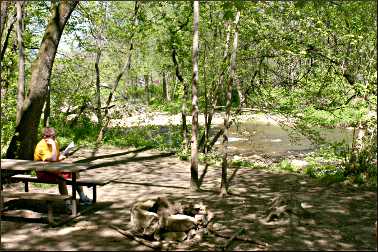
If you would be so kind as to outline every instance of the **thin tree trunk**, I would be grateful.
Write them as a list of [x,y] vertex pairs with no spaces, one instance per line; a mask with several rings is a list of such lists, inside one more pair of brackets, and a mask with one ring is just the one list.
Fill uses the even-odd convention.
[[3,31],[2,34],[1,43],[0,62],[2,64],[3,59],[5,55],[6,50],[8,46],[10,35],[13,29],[13,27],[17,19],[16,14],[12,16],[11,16],[7,23],[7,27],[5,37],[3,40]]
[[29,90],[29,94],[26,98],[24,103],[20,121],[16,126],[15,133],[7,150],[7,158],[15,158],[32,160],[35,146],[37,140],[38,126],[41,118],[42,110],[46,97],[52,69],[56,53],[64,27],[74,9],[78,3],[78,1],[60,1],[59,3],[55,2],[52,2],[51,9],[51,17],[49,21],[36,59],[32,65],[30,86]]
[[148,106],[150,103],[150,99],[149,84],[149,75],[147,74],[148,75],[144,75],[145,87],[146,102]]
[[101,49],[98,49],[96,55],[95,67],[96,73],[96,112],[98,120],[98,125],[101,126],[103,122],[102,121],[101,103],[100,84],[100,73],[99,64],[101,56]]
[[170,101],[169,90],[167,80],[167,76],[165,71],[163,71],[163,92],[164,98],[166,101]]
[[199,32],[198,28],[199,18],[199,2],[194,0],[194,12],[193,16],[194,16],[193,20],[194,26],[193,42],[192,57],[193,70],[192,85],[192,130],[191,153],[191,168],[190,166],[191,174],[191,182],[190,184],[191,190],[199,190],[198,169],[198,98],[197,94],[198,82],[198,66],[199,44]]
[[97,145],[98,145],[102,142],[104,135],[104,133],[108,126],[110,121],[109,110],[109,106],[115,92],[119,84],[120,80],[125,73],[126,71],[130,69],[131,61],[131,52],[133,48],[132,44],[131,44],[129,52],[129,55],[127,63],[126,63],[121,71],[118,75],[116,79],[112,89],[108,97],[108,99],[106,103],[104,115],[105,122],[100,131],[97,138]]
[[25,98],[25,57],[24,53],[23,36],[24,27],[23,22],[23,8],[24,2],[22,1],[18,1],[16,2],[17,14],[17,39],[19,56],[18,73],[18,85],[17,98],[16,121],[16,125],[20,122],[23,103]]
[[8,12],[8,1],[1,1],[0,4],[1,8],[0,23],[0,41],[2,41],[3,31],[4,31],[5,23],[7,22]]
[[[97,148],[102,141],[104,136],[104,133],[107,128],[110,121],[109,110],[109,106],[113,96],[119,84],[120,80],[125,73],[125,72],[129,70],[131,66],[131,58],[133,47],[133,41],[131,37],[129,52],[128,58],[126,63],[121,71],[118,75],[116,79],[112,89],[108,97],[108,99],[106,103],[104,115],[103,119],[105,119],[105,122],[101,128],[98,135],[96,143],[96,147],[92,153],[93,156],[97,150]],[[138,23],[137,14],[139,9],[139,5],[138,1],[136,1],[134,7],[134,25],[135,27]]]
[[240,15],[240,11],[237,12],[235,19],[235,30],[234,35],[233,48],[231,56],[231,61],[230,78],[228,82],[226,97],[226,111],[224,119],[223,145],[222,167],[221,184],[220,191],[222,197],[228,194],[228,183],[227,179],[228,161],[228,138],[229,120],[231,109],[231,101],[232,89],[233,83],[235,79],[236,69],[236,56],[238,41],[238,26]]
[[49,84],[47,88],[48,89],[46,97],[46,100],[44,109],[43,126],[45,127],[49,127],[50,117],[50,111],[51,89]]
[[[223,55],[222,65],[222,69],[218,81],[216,85],[213,89],[213,93],[210,97],[210,109],[207,114],[207,119],[205,122],[205,130],[204,134],[201,138],[200,145],[202,149],[202,152],[204,152],[206,143],[206,150],[208,151],[211,149],[212,145],[207,143],[210,142],[205,137],[205,135],[209,136],[212,120],[214,113],[216,104],[218,99],[218,95],[220,90],[223,90],[224,84],[224,77],[225,73],[224,66],[226,63],[228,58],[228,54],[230,37],[230,31],[231,25],[229,22],[227,25],[227,32],[224,52]],[[218,140],[214,138],[211,142],[215,142]]]
[[189,94],[188,89],[188,85],[185,83],[181,73],[177,59],[177,54],[175,48],[173,48],[172,51],[172,59],[175,67],[175,71],[177,79],[179,80],[184,89],[183,99],[181,109],[182,124],[181,133],[183,137],[184,141],[185,148],[188,149],[189,147],[189,134],[186,121],[187,109],[186,102],[188,99]]
[[240,108],[243,108],[245,105],[245,97],[242,91],[242,89],[240,83],[241,83],[240,79],[237,78],[235,81],[237,90],[239,97],[239,104]]

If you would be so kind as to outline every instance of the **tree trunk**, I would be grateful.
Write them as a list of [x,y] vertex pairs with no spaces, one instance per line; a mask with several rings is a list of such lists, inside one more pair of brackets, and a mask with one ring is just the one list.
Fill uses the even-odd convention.
[[54,60],[61,36],[65,25],[74,9],[78,3],[78,1],[60,1],[59,3],[53,2],[51,8],[51,17],[48,24],[36,59],[32,65],[30,86],[29,93],[25,100],[23,107],[20,121],[16,126],[15,133],[7,150],[7,158],[15,158],[32,160],[35,146],[37,139],[38,127],[41,117],[42,110],[46,97]]
[[144,75],[145,87],[146,102],[148,106],[150,103],[150,99],[149,84],[149,75],[147,74],[148,75]]
[[226,111],[224,119],[223,145],[222,169],[220,194],[223,196],[228,194],[228,185],[227,178],[228,162],[227,157],[228,159],[228,138],[229,120],[231,109],[231,104],[232,88],[235,77],[236,69],[236,56],[238,41],[238,26],[240,14],[240,11],[238,11],[235,18],[235,30],[234,35],[233,48],[231,57],[231,61],[230,78],[228,82],[227,88],[226,99]]
[[7,20],[8,8],[8,1],[2,1],[0,2],[1,8],[0,25],[0,41],[2,41],[3,32],[4,30],[5,24]]
[[163,92],[164,98],[166,101],[170,101],[169,90],[167,80],[166,72],[164,70],[163,73]]
[[194,11],[193,16],[194,16],[193,20],[194,26],[193,42],[192,57],[193,70],[192,83],[192,130],[191,153],[191,182],[190,184],[191,190],[199,190],[198,171],[198,98],[197,94],[198,82],[198,66],[199,44],[199,32],[198,28],[199,18],[199,2],[194,0]]
[[18,1],[16,2],[17,14],[17,39],[19,56],[18,73],[18,85],[17,98],[16,121],[17,125],[20,121],[22,108],[25,96],[25,57],[24,53],[23,36],[24,27],[23,22],[23,8],[24,2],[22,1]]
[[[3,21],[5,23],[1,25],[4,26],[0,29],[2,29],[1,35],[1,47],[0,58],[0,62],[1,64],[5,55],[6,49],[7,49],[10,36],[11,33],[13,29],[13,27],[17,19],[15,14],[11,16],[7,15],[9,16],[8,22],[5,22],[6,18],[4,16],[3,18],[3,13],[1,13],[2,17],[2,23]],[[3,38],[4,36],[3,34],[6,27],[6,31],[5,38]],[[6,13],[5,16],[7,16]],[[9,6],[8,9],[9,11]],[[6,23],[7,25],[4,24]],[[2,1],[1,3],[3,3]],[[4,21],[3,20],[4,18]]]
[[7,21],[8,4],[8,1],[1,1],[0,4],[1,8],[0,25],[0,37],[2,40],[3,36],[3,33],[5,24]]
[[109,110],[109,106],[113,96],[119,84],[120,80],[126,71],[130,69],[131,59],[131,52],[133,48],[133,45],[131,44],[129,52],[129,55],[127,63],[126,63],[121,71],[118,75],[116,79],[112,89],[110,93],[109,94],[108,99],[106,103],[104,115],[105,122],[100,130],[100,131],[97,138],[97,145],[98,145],[102,142],[104,135],[104,133],[107,128],[110,121]]
[[[132,38],[135,34],[132,34],[130,44],[129,53],[127,61],[120,73],[118,75],[116,79],[112,89],[108,97],[108,99],[106,103],[104,115],[103,119],[105,119],[105,121],[99,132],[96,142],[96,147],[92,153],[93,156],[97,150],[97,148],[102,141],[104,136],[104,133],[107,128],[110,121],[109,112],[109,106],[113,96],[119,84],[120,80],[125,73],[125,72],[129,70],[131,66],[131,58],[133,47],[133,42]],[[137,13],[138,15],[139,5],[138,1],[136,1],[134,7],[134,26],[138,25]]]
[[246,100],[244,95],[242,91],[241,84],[241,83],[240,79],[236,79],[235,82],[236,82],[236,86],[239,97],[239,107],[242,108],[245,106],[245,100]]
[[182,124],[181,133],[184,140],[184,144],[186,149],[190,148],[189,147],[189,138],[188,136],[189,134],[187,126],[186,119],[187,109],[186,102],[188,99],[189,94],[188,90],[188,86],[184,81],[184,80],[180,71],[179,65],[176,57],[177,55],[175,48],[173,48],[172,51],[172,59],[175,67],[175,71],[177,79],[178,79],[183,87],[184,91],[182,104],[181,108]]
[[50,109],[51,89],[49,84],[47,88],[48,89],[46,97],[46,100],[44,109],[43,126],[45,127],[49,127],[50,117]]
[[[210,96],[210,109],[207,114],[205,124],[205,130],[204,134],[201,138],[200,145],[202,147],[202,151],[208,151],[212,148],[212,144],[209,144],[209,140],[204,136],[209,136],[212,120],[214,113],[216,104],[218,99],[218,95],[220,90],[223,90],[224,84],[224,80],[225,70],[220,69],[222,70],[221,71],[217,84],[213,89],[213,91],[211,95]],[[224,53],[223,52],[222,68],[224,68],[224,64],[225,65],[228,58],[229,43],[230,37],[230,28],[231,26],[229,22],[227,25],[227,32]],[[210,142],[216,142],[218,137],[216,136],[215,135],[216,139],[215,138]],[[206,143],[206,147],[204,146]],[[223,134],[223,129],[222,132]]]
[[96,112],[98,120],[98,125],[100,125],[101,126],[103,122],[102,121],[101,104],[100,85],[100,73],[99,64],[101,56],[101,49],[98,49],[96,55],[95,67],[96,73]]

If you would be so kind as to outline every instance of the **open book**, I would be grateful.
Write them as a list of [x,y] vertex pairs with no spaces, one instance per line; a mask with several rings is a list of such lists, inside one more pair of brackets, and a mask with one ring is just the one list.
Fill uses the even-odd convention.
[[75,145],[73,141],[66,147],[66,149],[61,153],[65,156],[68,156],[71,151],[75,148]]

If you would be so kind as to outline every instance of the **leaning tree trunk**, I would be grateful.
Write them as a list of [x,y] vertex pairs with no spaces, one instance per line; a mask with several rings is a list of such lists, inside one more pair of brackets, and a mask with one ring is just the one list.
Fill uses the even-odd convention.
[[239,10],[236,15],[235,22],[235,31],[234,35],[233,48],[231,57],[231,61],[230,78],[228,82],[226,97],[226,113],[224,119],[223,143],[222,171],[221,180],[221,186],[220,191],[222,196],[227,195],[228,193],[227,173],[228,165],[227,159],[228,157],[228,138],[229,120],[231,109],[231,100],[232,88],[235,77],[236,67],[236,56],[238,41],[238,25],[240,14]]
[[175,48],[172,48],[172,59],[175,67],[175,71],[177,79],[179,80],[184,89],[183,99],[181,109],[182,124],[181,133],[183,137],[184,141],[185,149],[189,149],[189,138],[188,136],[189,134],[187,125],[186,120],[187,109],[186,102],[188,99],[188,86],[184,81],[182,74],[181,74],[178,62],[176,58],[177,54]]
[[[133,45],[132,43],[129,50],[129,54],[127,62],[124,66],[120,73],[118,74],[112,89],[109,95],[106,103],[104,115],[103,119],[105,119],[105,120],[99,132],[96,142],[97,147],[99,146],[102,141],[103,140],[105,131],[108,127],[111,117],[110,119],[109,110],[110,104],[112,100],[114,94],[117,88],[122,77],[125,73],[127,71],[130,69],[131,61],[131,56]],[[97,148],[94,149],[97,151]]]
[[23,8],[24,2],[22,1],[18,1],[16,2],[17,14],[17,39],[19,56],[18,75],[18,82],[17,101],[16,120],[16,124],[20,123],[22,108],[25,96],[25,56],[24,54],[23,35],[24,28],[23,23]]
[[8,8],[8,1],[1,1],[0,4],[1,8],[0,25],[0,41],[2,41],[3,32],[4,30],[5,24],[7,20]]
[[[9,13],[9,6],[6,6],[6,9],[2,4],[1,20],[2,24],[1,31],[1,41],[0,61],[1,65],[4,58],[6,50],[8,47],[9,39],[15,23],[17,19],[16,17],[16,13],[13,15],[5,13],[2,12],[4,11],[8,11]],[[0,2],[3,4],[4,1]],[[8,15],[8,19],[6,18]]]
[[194,25],[193,44],[192,55],[193,73],[192,84],[192,130],[191,153],[191,168],[190,166],[191,174],[191,182],[190,184],[191,190],[199,190],[198,171],[198,98],[197,94],[198,82],[198,65],[199,43],[199,33],[198,29],[199,17],[199,2],[194,0],[194,17],[193,21]]
[[200,145],[201,146],[204,153],[210,151],[212,147],[215,143],[221,134],[223,134],[223,131],[215,136],[211,142],[210,144],[208,139],[211,126],[212,120],[215,110],[216,102],[217,104],[219,90],[223,90],[224,84],[225,67],[223,66],[225,65],[228,58],[229,43],[230,37],[230,28],[231,26],[229,22],[227,25],[226,31],[227,29],[225,47],[222,60],[221,71],[217,85],[214,87],[212,92],[210,96],[210,109],[206,114],[205,126],[205,130],[204,134],[201,138]]
[[36,59],[32,65],[30,86],[29,93],[24,102],[20,122],[16,126],[15,133],[7,150],[7,158],[32,159],[35,145],[37,141],[38,126],[41,118],[42,109],[45,102],[52,69],[59,42],[65,25],[74,9],[78,3],[78,1],[60,1],[59,3],[53,2],[50,10],[51,16],[41,43],[40,49]]
[[[110,93],[109,94],[108,99],[106,103],[104,115],[102,119],[105,120],[99,132],[96,142],[96,147],[92,153],[92,155],[96,155],[95,154],[104,137],[105,131],[107,128],[111,119],[109,115],[109,106],[115,92],[123,75],[130,69],[131,65],[131,58],[133,47],[133,40],[134,32],[131,37],[128,59],[120,73],[118,74],[112,89]],[[138,23],[138,19],[137,16],[140,4],[136,1],[134,5],[134,26],[136,27]]]

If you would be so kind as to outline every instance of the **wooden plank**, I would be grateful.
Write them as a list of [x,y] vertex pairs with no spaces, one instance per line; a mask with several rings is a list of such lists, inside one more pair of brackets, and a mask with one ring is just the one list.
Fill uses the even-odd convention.
[[70,172],[77,172],[85,170],[94,165],[86,163],[76,164],[78,163],[64,162],[52,162],[34,161],[30,160],[8,159],[1,159],[1,170],[13,170],[24,171],[31,170],[44,171],[57,172],[61,171]]
[[[56,182],[52,182],[43,180],[41,180],[35,176],[24,174],[18,174],[13,176],[10,178],[14,181],[23,181],[41,183],[56,184]],[[81,178],[76,180],[77,185],[87,186],[96,185],[102,186],[107,184],[111,181],[102,180],[98,180],[85,178]],[[73,181],[69,180],[64,180],[68,183],[67,184],[71,185]]]

